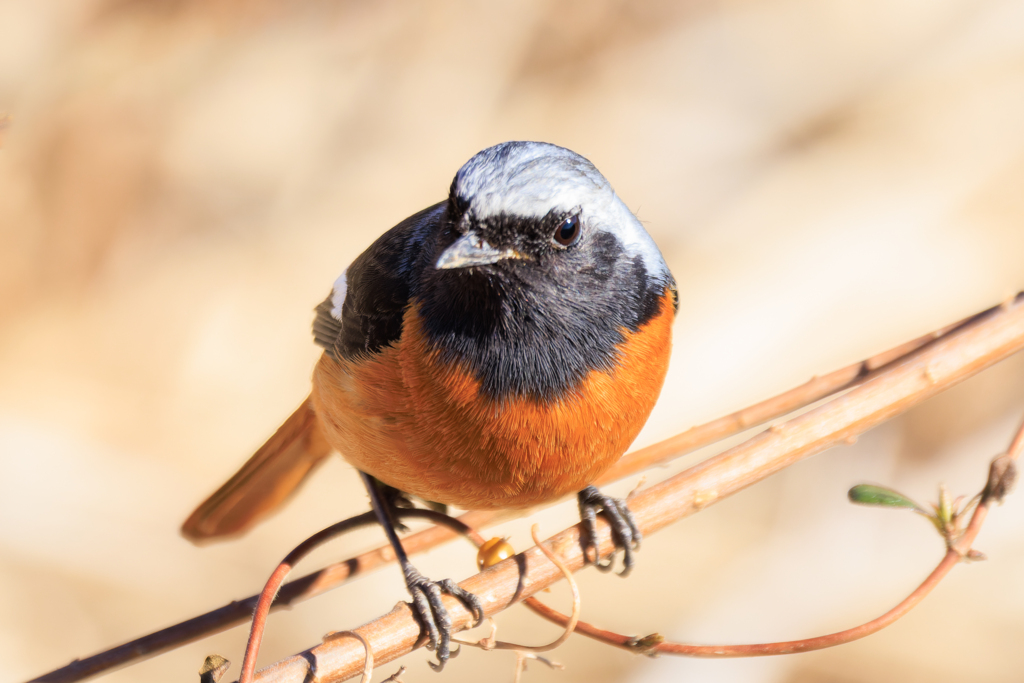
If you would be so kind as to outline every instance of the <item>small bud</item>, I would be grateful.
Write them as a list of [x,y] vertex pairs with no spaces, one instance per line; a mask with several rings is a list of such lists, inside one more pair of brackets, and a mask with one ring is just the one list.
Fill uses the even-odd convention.
[[988,479],[983,495],[983,499],[995,501],[1001,503],[1003,499],[1014,487],[1017,477],[1017,471],[1014,461],[1005,455],[993,459],[991,466]]
[[643,637],[634,639],[628,643],[629,647],[639,654],[645,654],[650,656],[654,656],[654,649],[666,639],[660,633],[654,633]]
[[227,659],[215,654],[207,657],[199,671],[200,679],[200,683],[216,683],[220,680],[230,667],[230,663]]
[[939,502],[936,508],[936,515],[939,522],[944,526],[952,524],[954,516],[953,504],[948,490],[945,484],[939,484]]

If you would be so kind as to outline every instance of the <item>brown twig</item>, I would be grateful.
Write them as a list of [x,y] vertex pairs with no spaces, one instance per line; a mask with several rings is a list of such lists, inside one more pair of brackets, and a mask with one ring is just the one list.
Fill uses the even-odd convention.
[[[556,639],[548,644],[537,646],[520,645],[497,640],[492,636],[476,641],[468,641],[463,639],[453,638],[454,642],[487,650],[502,649],[515,651],[522,654],[547,652],[556,648],[566,641],[573,632],[579,620],[581,601],[579,590],[570,570],[561,559],[550,550],[538,537],[538,525],[534,524],[531,528],[531,535],[537,548],[556,566],[569,585],[573,598],[573,604],[570,616],[566,617],[565,623],[561,624],[564,628],[564,632]],[[521,659],[517,661],[521,664]]]
[[995,309],[989,309],[871,357],[822,376],[817,376],[802,385],[728,415],[690,429],[677,435],[624,455],[616,464],[599,479],[599,485],[615,481],[649,467],[663,463],[805,407],[817,401],[858,385],[872,378],[881,370],[955,331],[985,316]]
[[393,674],[383,681],[381,683],[401,683],[399,677],[405,672],[406,668],[405,666],[400,666],[398,670]]
[[[983,331],[1001,324],[1001,316],[1020,301],[1016,299],[847,367],[814,379],[779,395],[624,456],[598,483],[606,483],[700,448],[804,407],[824,398],[868,381],[887,369],[934,346],[948,337],[973,330]],[[67,665],[34,679],[29,683],[73,683],[136,661],[148,658],[247,621],[255,608],[259,596],[253,595],[196,617]],[[370,571],[395,560],[390,546],[381,547],[297,579],[283,586],[272,608],[278,609],[316,596],[341,584],[353,576]],[[444,527],[432,527],[402,539],[408,554],[425,551],[453,538],[454,533]],[[458,518],[472,528],[482,528],[517,515],[524,511],[471,511]],[[715,488],[704,493],[710,498],[695,501],[698,507],[713,502]]]
[[[375,513],[371,511],[336,523],[312,535],[287,554],[274,570],[258,597],[257,604],[252,617],[252,622],[243,660],[239,683],[250,683],[254,674],[256,660],[271,608],[285,579],[295,565],[319,546],[358,527],[376,523]],[[478,533],[462,521],[439,512],[425,509],[403,509],[394,510],[393,514],[400,518],[419,518],[426,519],[468,537],[478,546],[482,541]],[[328,634],[325,639],[344,636],[356,637],[365,645],[364,681],[369,681],[373,667],[373,653],[361,634],[350,631]],[[579,617],[574,609],[574,616],[568,618],[571,622]]]
[[[284,580],[295,565],[316,548],[342,534],[376,521],[372,511],[332,525],[309,537],[287,554],[274,571],[261,592],[253,616],[238,683],[251,683],[255,670],[255,664],[272,604]],[[538,537],[538,524],[530,528],[533,540],[549,560],[557,566],[569,584],[573,597],[571,615],[566,618],[564,633],[552,643],[539,646],[520,645],[487,638],[477,641],[470,641],[454,638],[454,642],[487,650],[499,649],[512,650],[521,653],[536,653],[549,651],[561,645],[572,633],[579,619],[580,597],[578,587],[570,571],[561,560],[543,545]],[[402,509],[394,511],[399,518],[425,518],[466,537],[478,547],[482,546],[483,540],[479,533],[459,520],[434,510]],[[345,631],[328,634],[323,641],[339,637],[354,637],[364,645],[365,654],[362,683],[368,683],[372,675],[374,663],[372,650],[362,635],[355,631]],[[520,658],[517,662],[517,668],[522,662]]]
[[[241,600],[231,602],[219,608],[83,659],[76,660],[65,666],[34,679],[29,683],[74,683],[156,655],[249,621],[260,599],[257,593]],[[340,585],[353,576],[366,573],[395,560],[394,553],[390,546],[383,546],[301,577],[284,585],[272,605],[273,611],[319,595]],[[443,526],[434,526],[403,538],[403,546],[410,555],[423,552],[455,537],[455,533]],[[505,511],[470,511],[457,518],[470,527],[483,528],[509,517],[512,513]]]
[[[749,440],[635,495],[630,504],[639,527],[645,536],[678,519],[742,489],[794,463],[837,444],[852,442],[859,434],[989,366],[1024,347],[1024,304],[1017,298],[889,366],[849,392],[783,424],[775,425]],[[541,561],[541,552],[535,547],[462,582],[461,587],[482,597],[487,616],[498,612],[555,582],[560,575],[550,563]],[[256,679],[264,683],[305,680],[315,669],[317,677],[341,681],[357,673],[364,653],[347,644],[324,643],[260,671]],[[419,639],[419,626],[407,605],[401,602],[392,612],[358,629],[372,645],[377,661],[386,662],[411,651]],[[584,564],[578,524],[546,541],[574,572]],[[457,630],[472,621],[471,615],[452,597],[444,600]],[[607,523],[599,520],[598,545],[603,556],[614,549]],[[983,511],[973,518],[971,526],[983,518]]]
[[[364,662],[361,674],[360,683],[371,683],[374,666],[374,659],[372,650],[370,645],[362,635],[356,631],[343,631],[341,632],[333,632],[323,636],[325,642],[331,639],[344,638],[353,638],[359,641],[364,649]],[[238,683],[243,683],[241,677]]]
[[[697,645],[667,642],[658,634],[637,638],[602,629],[585,622],[577,622],[575,632],[603,643],[633,652],[651,655],[662,654],[714,658],[730,658],[789,654],[823,649],[851,642],[873,634],[889,626],[919,604],[960,561],[971,556],[973,552],[971,547],[986,517],[992,502],[1000,502],[1017,477],[1015,464],[1024,448],[1024,422],[1022,422],[1008,451],[991,462],[988,483],[979,498],[969,524],[955,539],[949,541],[947,551],[940,563],[915,590],[896,606],[876,619],[843,631],[807,639],[759,644],[731,645]],[[558,625],[566,626],[571,622],[571,618],[532,598],[523,602],[534,612]]]
[[[375,522],[376,518],[374,512],[368,512],[332,525],[308,538],[293,550],[281,561],[268,580],[259,596],[253,616],[239,679],[240,683],[248,683],[253,677],[256,659],[271,606],[286,577],[294,566],[310,552],[330,539],[354,529]],[[367,649],[367,657],[372,671],[372,657]]]

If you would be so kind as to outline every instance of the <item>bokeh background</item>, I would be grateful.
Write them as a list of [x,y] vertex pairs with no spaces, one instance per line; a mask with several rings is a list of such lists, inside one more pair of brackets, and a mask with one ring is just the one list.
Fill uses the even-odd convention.
[[[659,242],[679,282],[681,304],[669,384],[639,444],[662,438],[993,305],[1024,287],[1024,3],[1020,0],[780,0],[429,2],[178,0],[0,1],[0,111],[5,115],[0,174],[0,678],[14,682],[257,591],[279,557],[309,533],[367,507],[356,476],[339,458],[325,465],[288,508],[243,539],[196,549],[176,533],[186,514],[245,459],[304,397],[317,352],[310,339],[311,311],[349,261],[390,225],[443,197],[456,169],[477,150],[506,139],[543,139],[580,151],[599,167]],[[864,436],[857,444],[821,454],[648,539],[629,581],[588,570],[580,574],[585,619],[625,632],[707,643],[792,639],[844,628],[878,615],[916,586],[943,553],[941,542],[921,518],[846,504],[847,487],[865,481],[888,484],[930,501],[943,481],[956,493],[975,493],[1024,412],[1024,359],[1015,357]],[[1018,495],[992,515],[977,544],[990,561],[959,568],[920,608],[880,635],[833,650],[783,658],[725,661],[638,658],[576,637],[553,655],[566,669],[529,668],[527,681],[1019,681],[1024,664],[1024,504]],[[260,662],[269,663],[385,612],[405,594],[397,569],[389,568],[272,618]],[[205,654],[216,652],[240,663],[246,629],[238,628],[107,676],[110,681],[191,681]],[[512,680],[511,655],[467,651],[444,672],[445,681]],[[425,574],[461,579],[473,572],[473,552],[455,543],[418,561]],[[558,630],[519,608],[499,616],[502,637],[537,643]],[[299,569],[307,570],[381,543],[378,530],[330,544]],[[534,515],[548,535],[575,521],[571,502]],[[422,650],[406,658],[405,682],[437,681]],[[528,545],[528,521],[500,527],[520,550]],[[708,455],[707,451],[647,475],[650,482]],[[545,597],[564,607],[562,586]]]

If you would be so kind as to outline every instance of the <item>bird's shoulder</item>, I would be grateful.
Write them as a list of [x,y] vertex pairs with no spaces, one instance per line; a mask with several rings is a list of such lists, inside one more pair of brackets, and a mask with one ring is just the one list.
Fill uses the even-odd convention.
[[349,359],[376,353],[401,337],[403,315],[421,271],[427,264],[425,256],[429,244],[436,236],[444,217],[446,205],[443,201],[410,216],[386,232],[349,265],[335,283],[331,293],[315,310],[313,329],[314,341],[333,357]]

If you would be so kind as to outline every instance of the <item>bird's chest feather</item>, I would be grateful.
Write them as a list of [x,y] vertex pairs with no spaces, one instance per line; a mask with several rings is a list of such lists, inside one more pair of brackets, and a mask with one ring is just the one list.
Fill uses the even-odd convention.
[[314,404],[329,442],[354,466],[399,489],[433,501],[478,509],[528,507],[583,489],[620,457],[641,429],[658,397],[667,369],[674,312],[670,294],[665,294],[658,314],[634,332],[624,330],[612,370],[593,370],[576,387],[547,402],[525,397],[492,398],[481,392],[481,382],[458,363],[446,362],[428,340],[415,304],[405,311],[401,341],[369,357],[353,361],[322,356],[314,374]]

